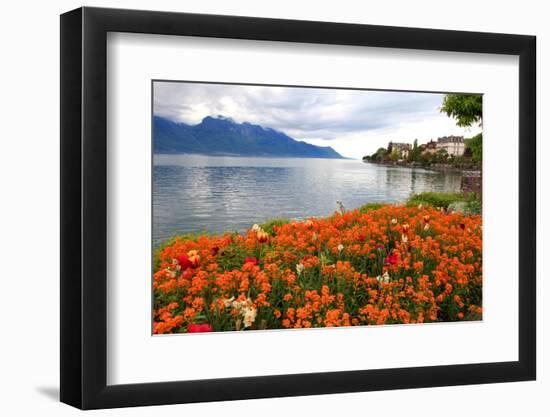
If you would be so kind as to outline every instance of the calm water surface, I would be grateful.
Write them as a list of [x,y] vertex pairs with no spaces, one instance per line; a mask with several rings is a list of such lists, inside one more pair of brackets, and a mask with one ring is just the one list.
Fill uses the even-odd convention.
[[155,245],[177,234],[206,231],[212,232],[241,231],[271,218],[280,217],[299,219],[315,216],[325,216],[334,212],[337,200],[341,200],[346,208],[355,208],[369,202],[402,202],[412,193],[427,191],[460,191],[461,173],[435,172],[417,168],[389,167],[350,160],[284,158],[260,158],[218,157],[195,155],[155,155],[153,178],[153,239]]

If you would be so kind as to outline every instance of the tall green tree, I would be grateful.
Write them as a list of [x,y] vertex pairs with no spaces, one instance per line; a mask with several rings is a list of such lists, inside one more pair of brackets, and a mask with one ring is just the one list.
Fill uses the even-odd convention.
[[421,149],[418,145],[418,139],[415,139],[413,143],[413,146],[409,154],[409,160],[415,162],[419,161],[419,158],[421,153]]
[[458,126],[467,127],[477,123],[481,126],[482,122],[482,95],[451,94],[447,94],[444,98],[442,106],[440,110],[448,116],[454,118]]
[[470,149],[472,154],[472,160],[477,163],[481,162],[482,158],[482,135],[481,133],[471,138],[466,141],[466,147]]

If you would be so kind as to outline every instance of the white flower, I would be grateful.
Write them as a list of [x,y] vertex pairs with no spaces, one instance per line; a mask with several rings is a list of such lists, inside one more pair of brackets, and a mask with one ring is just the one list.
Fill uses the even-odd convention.
[[168,267],[166,270],[165,268],[166,275],[171,278],[175,278],[176,276],[176,272],[171,270]]
[[[232,302],[231,305],[234,309],[241,311],[252,306],[252,300],[249,298],[245,299],[247,300],[239,301],[232,301]],[[233,297],[232,297],[232,300],[235,298]]]
[[227,309],[229,307],[234,303],[232,302],[236,299],[235,298],[234,296],[229,299],[224,300],[224,305]]
[[382,276],[378,275],[376,278],[378,282],[386,283],[386,284],[390,282],[391,280],[391,279],[387,271],[386,270]]
[[254,224],[251,229],[252,231],[257,232],[261,230],[262,230],[260,226],[258,224]]
[[301,263],[297,264],[296,265],[296,270],[299,276],[300,275],[301,275],[304,270],[304,265]]
[[396,223],[397,225],[397,219],[396,218],[392,218],[391,223],[395,225]]
[[242,310],[244,327],[250,327],[254,322],[256,318],[257,312],[255,308],[253,307],[247,307]]
[[418,209],[422,210],[421,209],[424,207],[422,206],[424,205],[420,204],[418,205]]
[[312,241],[316,241],[318,239],[318,235],[315,231],[312,236]]
[[401,239],[402,237],[402,241],[403,243],[407,243],[408,239],[408,237],[406,235],[402,234]]
[[344,248],[345,247],[341,244],[340,243],[337,247],[338,251],[341,252]]
[[427,222],[426,225],[425,224],[424,229],[425,231],[429,230],[429,225]]

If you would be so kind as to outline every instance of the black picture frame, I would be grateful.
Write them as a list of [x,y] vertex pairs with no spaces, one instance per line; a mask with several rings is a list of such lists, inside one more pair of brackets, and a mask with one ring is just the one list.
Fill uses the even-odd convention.
[[[536,161],[536,38],[532,36],[287,20],[84,7],[61,15],[61,368],[61,401],[82,409],[89,409],[321,394],[534,380],[536,376]],[[265,376],[107,386],[107,258],[107,180],[106,41],[108,32],[120,32],[328,44],[514,55],[519,56],[519,324],[519,361],[505,362]]]

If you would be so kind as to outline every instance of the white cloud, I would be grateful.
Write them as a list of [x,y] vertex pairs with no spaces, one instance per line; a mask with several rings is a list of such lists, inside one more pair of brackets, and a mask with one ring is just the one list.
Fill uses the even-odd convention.
[[222,115],[233,119],[237,122],[248,122],[279,130],[297,139],[321,146],[331,146],[344,156],[358,158],[374,152],[377,148],[387,145],[388,140],[410,142],[418,137],[420,144],[437,137],[452,134],[471,136],[479,132],[479,128],[466,129],[457,127],[454,121],[438,111],[443,99],[443,94],[402,92],[281,87],[232,85],[176,82],[154,82],[154,114],[179,122],[196,125],[206,116]]

